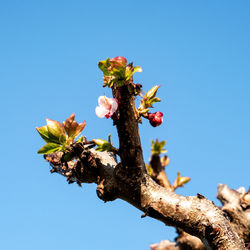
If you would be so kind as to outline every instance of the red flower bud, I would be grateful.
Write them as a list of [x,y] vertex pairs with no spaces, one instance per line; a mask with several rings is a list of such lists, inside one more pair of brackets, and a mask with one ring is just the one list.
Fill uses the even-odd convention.
[[154,127],[161,125],[161,124],[163,121],[163,113],[161,112],[157,112],[153,113],[148,113],[148,117],[150,124]]
[[127,62],[126,58],[125,58],[121,56],[116,56],[118,57],[115,57],[111,59],[110,58],[110,62],[114,64],[116,66],[121,66],[126,67],[127,63]]

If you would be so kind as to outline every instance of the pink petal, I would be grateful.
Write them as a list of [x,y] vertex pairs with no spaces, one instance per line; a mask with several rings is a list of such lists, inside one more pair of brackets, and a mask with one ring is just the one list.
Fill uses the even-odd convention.
[[111,107],[110,111],[111,115],[115,112],[116,112],[116,111],[118,107],[118,103],[116,99],[112,98],[110,98],[109,101],[111,105]]
[[95,110],[96,114],[99,118],[102,118],[109,113],[109,110],[106,109],[102,106],[97,106]]
[[104,96],[100,96],[98,99],[98,102],[99,106],[106,107],[104,108],[109,109],[110,107],[109,100],[110,99]]

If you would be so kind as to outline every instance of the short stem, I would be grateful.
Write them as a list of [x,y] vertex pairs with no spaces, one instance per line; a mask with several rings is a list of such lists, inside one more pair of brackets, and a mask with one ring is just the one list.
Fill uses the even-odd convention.
[[113,96],[117,99],[119,104],[118,109],[118,118],[116,124],[120,144],[119,151],[121,159],[121,162],[124,168],[133,168],[134,170],[139,168],[142,173],[146,171],[144,162],[143,157],[142,150],[139,133],[136,107],[135,109],[134,96],[129,92],[127,84],[121,87],[113,87]]

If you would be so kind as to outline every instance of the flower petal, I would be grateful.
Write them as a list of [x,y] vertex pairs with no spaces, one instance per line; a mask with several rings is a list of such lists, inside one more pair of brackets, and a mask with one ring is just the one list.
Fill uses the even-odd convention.
[[100,96],[98,99],[98,102],[99,106],[103,106],[104,108],[109,109],[110,107],[109,99],[111,99],[104,96]]
[[102,106],[97,106],[95,110],[96,114],[99,118],[103,118],[105,115],[109,113],[109,110],[106,109]]
[[118,104],[117,100],[113,98],[109,98],[109,101],[111,105],[111,107],[110,112],[112,116],[115,111],[116,113],[117,107],[118,109]]

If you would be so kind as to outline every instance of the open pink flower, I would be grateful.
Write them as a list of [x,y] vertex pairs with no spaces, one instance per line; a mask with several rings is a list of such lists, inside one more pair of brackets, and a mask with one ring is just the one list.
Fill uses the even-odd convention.
[[148,117],[150,124],[154,127],[161,125],[161,124],[163,121],[163,113],[161,112],[157,112],[153,113],[148,113]]
[[99,118],[103,118],[105,116],[106,118],[110,118],[114,113],[117,109],[118,108],[118,104],[117,100],[113,98],[109,98],[104,96],[100,96],[98,99],[98,104],[100,105],[96,107],[96,114]]

